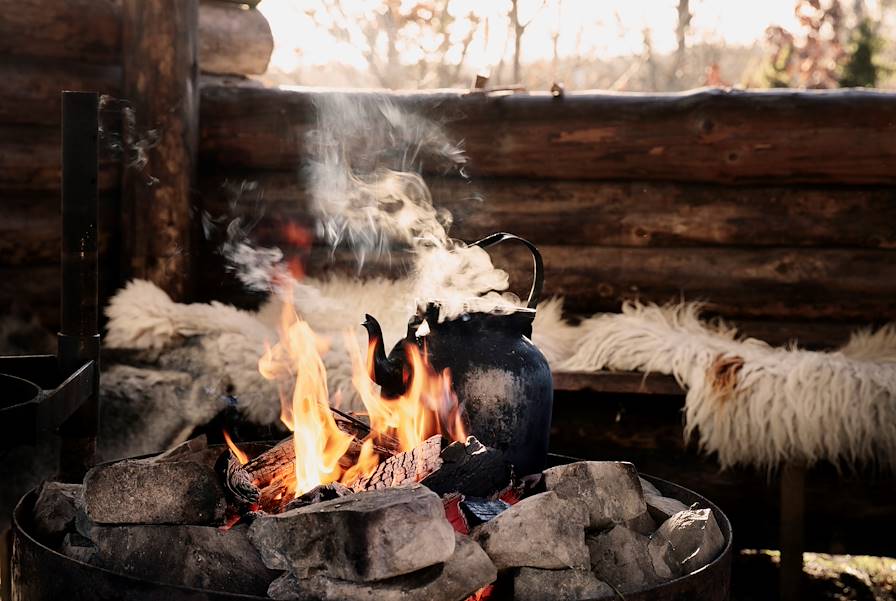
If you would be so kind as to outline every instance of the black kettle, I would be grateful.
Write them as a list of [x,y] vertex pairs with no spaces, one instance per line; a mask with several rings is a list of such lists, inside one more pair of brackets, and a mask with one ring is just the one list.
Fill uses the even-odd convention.
[[[552,376],[547,360],[530,339],[536,306],[543,287],[543,263],[541,255],[532,243],[509,233],[495,233],[472,244],[487,248],[510,239],[521,242],[531,251],[534,262],[534,280],[525,308],[499,313],[472,312],[439,322],[439,301],[434,301],[421,308],[409,321],[406,338],[398,342],[387,358],[380,324],[368,314],[364,323],[370,337],[368,364],[373,366],[372,379],[381,386],[384,397],[397,397],[405,391],[408,369],[406,345],[415,345],[426,353],[431,366],[438,371],[449,368],[453,387],[472,435],[488,446],[499,449],[514,466],[519,476],[541,471],[546,463],[553,398]],[[425,321],[429,331],[423,336],[416,335]]]

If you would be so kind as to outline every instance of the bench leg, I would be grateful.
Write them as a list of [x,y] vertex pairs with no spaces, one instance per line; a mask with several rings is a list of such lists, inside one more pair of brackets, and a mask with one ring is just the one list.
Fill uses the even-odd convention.
[[787,464],[782,468],[780,487],[780,545],[779,598],[783,601],[794,601],[800,599],[800,592],[803,568],[804,533],[805,486],[806,468],[800,464]]
[[12,530],[8,529],[0,533],[0,598],[4,601],[11,601],[11,564],[12,542]]

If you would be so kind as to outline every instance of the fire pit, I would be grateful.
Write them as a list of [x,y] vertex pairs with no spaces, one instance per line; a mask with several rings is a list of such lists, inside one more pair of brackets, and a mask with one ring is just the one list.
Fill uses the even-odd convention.
[[[91,525],[85,514],[97,497],[80,489],[31,491],[17,506],[14,518],[15,542],[13,556],[14,599],[264,599],[263,590],[247,595],[247,588],[271,586],[270,592],[281,598],[353,599],[363,587],[374,586],[373,598],[389,599],[397,590],[381,583],[418,583],[420,587],[446,586],[443,597],[432,587],[424,598],[468,598],[458,595],[457,580],[466,577],[475,599],[536,599],[539,587],[570,587],[572,572],[591,577],[590,568],[607,577],[647,572],[626,562],[650,558],[645,545],[642,555],[634,546],[680,535],[668,532],[673,514],[707,517],[720,536],[705,563],[666,579],[638,585],[613,584],[629,600],[663,600],[720,601],[728,598],[732,533],[727,518],[716,506],[694,492],[648,475],[635,480],[648,511],[637,519],[616,523],[589,514],[600,504],[609,515],[626,516],[627,493],[620,489],[609,506],[597,497],[569,512],[576,496],[589,500],[590,491],[578,491],[583,480],[616,472],[615,487],[637,473],[630,464],[611,462],[570,462],[569,458],[552,456],[543,478],[528,478],[514,493],[527,498],[517,504],[512,493],[505,492],[497,510],[484,499],[452,493],[439,497],[422,485],[386,487],[328,502],[306,498],[279,515],[248,514],[251,526],[240,525],[239,543],[215,549],[204,538],[232,536],[216,527],[192,525]],[[72,547],[86,543],[78,533],[93,527],[113,535],[96,546],[113,545],[104,552],[117,557],[116,570]],[[205,568],[210,586],[179,586],[171,581],[171,566],[218,562]],[[528,543],[559,534],[546,559],[526,557]],[[165,462],[164,456],[100,465],[92,472],[93,478],[107,470],[119,475],[136,461]],[[116,506],[98,506],[93,517],[121,521],[150,519],[149,514],[115,517]],[[415,553],[390,546],[390,534],[407,539],[401,528],[416,535]],[[202,461],[231,455],[221,446],[203,448],[195,444],[185,450],[201,454]],[[613,588],[599,589],[604,593],[588,596],[589,586],[578,584],[585,595],[557,597],[571,599],[615,599]],[[357,529],[356,536],[363,544],[381,546],[360,558],[345,524]],[[576,547],[586,545],[584,570],[556,569],[578,563]],[[453,553],[435,558],[447,537],[458,536]],[[224,516],[205,516],[195,506],[190,521],[211,523]],[[154,528],[166,532],[160,540],[147,542],[140,537]],[[47,532],[47,517],[69,534]],[[429,574],[434,568],[416,567],[437,561],[442,577]],[[318,551],[328,567],[310,568]],[[283,595],[296,586],[308,591],[308,596]],[[248,454],[260,456],[261,446],[241,445]],[[324,538],[323,546],[305,542],[303,538]],[[152,579],[140,574],[158,573],[160,567],[170,571]],[[320,522],[317,507],[330,513],[329,519]],[[410,576],[381,577],[415,568]],[[494,578],[496,565],[500,567],[495,587],[486,587]],[[182,447],[166,458],[184,457]],[[545,562],[555,568],[523,566]],[[684,564],[703,552],[697,547]],[[505,538],[519,539],[517,544],[506,546]],[[80,496],[77,506],[63,499]],[[530,519],[544,511],[543,523]],[[544,535],[544,523],[557,532]],[[230,577],[239,593],[227,588]],[[324,581],[330,589],[313,590]],[[335,593],[333,583],[348,587]],[[453,569],[452,583],[442,582]],[[253,581],[249,574],[260,575],[263,582]],[[410,591],[401,590],[399,598],[408,598]],[[125,495],[126,482],[116,488]],[[233,494],[224,492],[231,507]],[[355,514],[343,520],[339,512]],[[439,515],[432,515],[434,501]]]

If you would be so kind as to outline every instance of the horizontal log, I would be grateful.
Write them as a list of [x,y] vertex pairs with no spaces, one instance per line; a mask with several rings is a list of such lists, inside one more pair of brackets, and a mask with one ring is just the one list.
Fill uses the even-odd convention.
[[[61,229],[60,196],[44,195],[11,194],[2,200],[3,217],[0,221],[0,266],[21,266],[51,263],[60,259]],[[99,210],[98,249],[102,258],[109,249],[113,238],[117,232],[118,206],[115,195],[106,194],[99,198]]]
[[90,64],[62,61],[20,59],[5,61],[0,65],[0,79],[5,83],[0,89],[0,123],[15,124],[59,125],[61,118],[61,90],[87,90],[115,96],[120,94],[121,70],[118,66]]
[[[120,63],[121,47],[121,5],[115,0],[67,0],[63,2],[49,2],[45,0],[0,0],[0,56],[19,56],[112,65]],[[208,1],[200,4],[199,45],[199,66],[204,72],[224,74],[258,74],[266,70],[273,47],[273,39],[268,23],[262,14],[255,10],[245,10],[230,4]]]
[[[449,136],[462,144],[470,159],[470,172],[478,175],[546,179],[699,181],[729,183],[810,183],[891,184],[896,182],[896,94],[874,91],[774,91],[752,92],[707,89],[675,94],[620,94],[574,93],[557,99],[548,94],[522,94],[499,96],[453,92],[395,94],[388,96],[396,105],[446,123]],[[304,137],[314,126],[314,106],[333,93],[313,90],[256,89],[236,86],[207,86],[202,91],[203,113],[200,152],[205,163],[216,166],[287,170],[295,168],[305,159]]]
[[[628,248],[540,246],[545,264],[545,296],[563,295],[567,311],[574,314],[618,311],[623,301],[636,299],[659,303],[682,301],[703,301],[707,311],[733,319],[854,321],[871,324],[896,318],[896,252],[888,250],[770,248],[753,249],[733,248]],[[335,274],[359,276],[357,264],[350,253],[315,247],[304,256],[308,274],[320,277]],[[523,249],[491,249],[495,264],[510,273],[512,289],[522,295],[531,277],[531,258]],[[409,259],[396,251],[389,256],[368,259],[359,275],[401,277],[409,272]],[[225,283],[233,277],[223,273],[220,256],[203,259],[202,275],[206,294],[234,292],[235,288]]]
[[[61,135],[58,127],[44,127],[21,125],[0,125],[0,188],[5,194],[10,191],[59,192],[61,183]],[[118,189],[120,185],[120,171],[118,163],[108,156],[102,157],[102,149],[101,156],[98,187],[102,193]]]
[[[470,181],[454,178],[430,178],[430,186],[435,206],[449,210],[455,219],[450,232],[456,238],[471,241],[497,231],[510,231],[537,244],[590,245],[638,247],[696,246],[816,246],[896,248],[896,189],[880,187],[738,187],[662,182],[613,182],[524,180],[491,178]],[[255,211],[264,208],[264,218],[258,227],[266,242],[277,245],[285,244],[282,224],[289,222],[314,230],[310,191],[297,172],[219,172],[199,178],[203,207],[213,215],[236,215],[232,204],[240,189],[246,190],[238,207]]]
[[202,0],[200,4],[198,50],[200,67],[204,72],[219,74],[262,74],[267,70],[274,44],[272,33],[267,20],[259,10],[245,10],[238,4],[213,0]]
[[[873,321],[896,318],[896,252],[884,250],[819,249],[775,248],[771,249],[707,248],[617,248],[548,246],[541,248],[546,267],[544,293],[565,295],[568,309],[573,312],[618,311],[622,300],[637,299],[662,303],[683,300],[705,302],[707,310],[732,318],[819,319]],[[495,249],[496,264],[508,266],[512,282],[524,282],[531,272],[530,259],[518,252],[512,259],[503,251]]]

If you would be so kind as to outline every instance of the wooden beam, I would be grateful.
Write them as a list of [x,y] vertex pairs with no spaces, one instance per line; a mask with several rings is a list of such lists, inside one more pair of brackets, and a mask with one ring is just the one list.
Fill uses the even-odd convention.
[[[71,0],[49,2],[45,0],[0,0],[0,12],[4,17],[0,22],[0,55],[8,57],[26,57],[110,65],[120,64],[123,5],[120,0]],[[200,67],[204,72],[220,74],[259,74],[266,70],[273,47],[273,38],[267,21],[258,10],[245,10],[230,3],[204,1],[200,6],[199,40],[200,50]]]
[[[639,248],[550,246],[539,246],[545,265],[544,298],[555,295],[565,297],[565,309],[572,314],[589,315],[599,312],[618,312],[625,300],[661,303],[700,300],[708,313],[736,320],[805,322],[809,328],[812,320],[873,323],[896,319],[896,306],[891,302],[896,294],[896,252],[889,250],[790,248]],[[296,254],[304,260],[307,274],[318,278],[334,274],[359,276],[355,257],[348,251],[331,252],[330,248],[314,247]],[[492,249],[494,264],[510,273],[511,290],[523,295],[531,277],[531,258],[518,249]],[[389,257],[368,257],[360,276],[404,277],[412,270],[408,255],[395,250]],[[200,275],[206,291],[221,290],[227,279],[220,256],[208,254],[202,261],[204,266]],[[283,245],[288,255],[292,254],[291,246]]]
[[779,600],[786,601],[802,598],[800,594],[803,575],[803,555],[805,546],[806,467],[800,464],[785,464],[782,469],[780,484],[780,527],[779,531],[780,543]]
[[[61,175],[60,165],[61,161],[59,123],[58,117],[55,126],[8,125],[0,124],[0,188],[4,193],[13,192],[46,192],[58,194],[60,189]],[[116,190],[120,184],[120,166],[107,155],[100,165],[98,186],[101,191]]]
[[158,142],[146,151],[147,163],[141,170],[126,169],[123,183],[126,259],[125,275],[150,279],[178,301],[189,297],[192,246],[191,197],[195,175],[199,99],[197,93],[197,48],[198,0],[124,0],[122,7],[122,33],[123,94],[134,108],[138,128],[153,129],[158,133]]
[[89,90],[116,96],[120,94],[121,68],[115,65],[93,65],[85,63],[59,60],[53,61],[24,58],[0,62],[0,79],[4,84],[0,89],[0,123],[11,124],[58,125],[60,121],[60,90]]
[[[539,245],[647,247],[714,246],[755,246],[896,248],[896,188],[881,187],[779,186],[736,187],[703,184],[641,181],[523,180],[492,178],[467,180],[451,177],[434,177],[427,179],[435,206],[450,211],[454,219],[450,232],[453,237],[471,241],[497,231],[511,231]],[[243,199],[243,206],[254,206],[259,199],[264,209],[263,229],[277,223],[293,222],[314,230],[311,191],[296,172],[221,170],[217,168],[212,173],[200,174],[200,189],[204,208],[212,215],[231,215],[231,203],[240,187],[253,186]]]
[[[825,92],[789,91],[745,92],[714,89],[672,94],[619,94],[575,93],[556,98],[548,94],[519,94],[500,97],[456,92],[397,94],[389,96],[396,105],[446,123],[450,137],[462,143],[471,160],[470,172],[482,176],[551,179],[695,181],[723,183],[786,183],[893,184],[896,174],[890,167],[896,160],[896,94],[874,91],[842,90]],[[314,127],[314,103],[326,98],[324,91],[259,89],[210,85],[203,90],[202,160],[215,166],[294,170],[305,158],[304,135]]]
[[673,395],[682,396],[685,392],[672,376],[657,373],[647,374],[638,372],[601,370],[597,372],[583,372],[553,371],[554,390],[569,391],[585,391],[624,394]]

